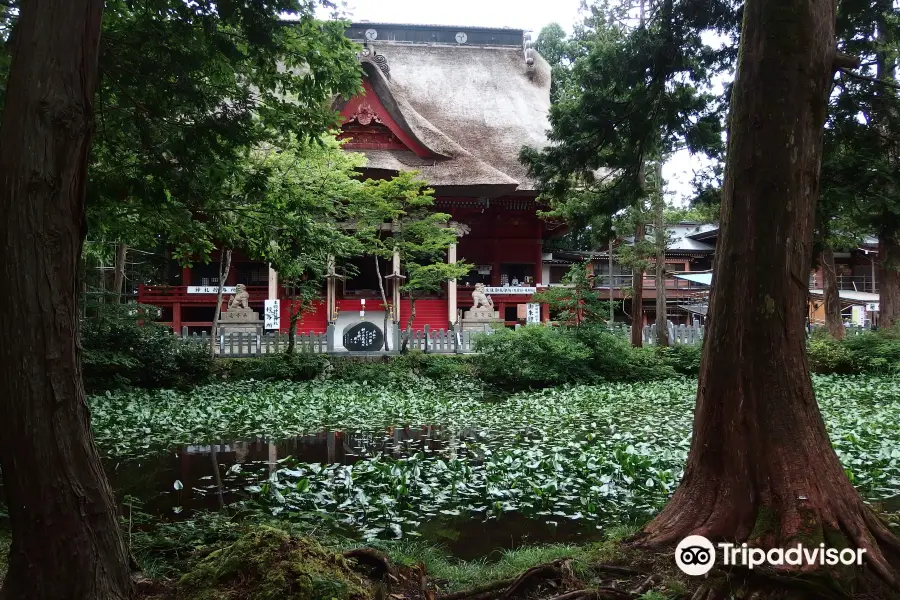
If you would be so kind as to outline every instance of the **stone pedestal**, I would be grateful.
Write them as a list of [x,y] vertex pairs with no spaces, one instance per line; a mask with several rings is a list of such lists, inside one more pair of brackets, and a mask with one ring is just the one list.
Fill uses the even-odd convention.
[[489,332],[503,323],[499,316],[499,311],[495,311],[491,308],[481,308],[477,309],[470,309],[464,312],[461,325],[463,331],[478,332]]
[[259,314],[251,309],[237,308],[233,308],[221,313],[219,323],[219,333],[225,335],[232,333],[256,333],[262,330],[263,323]]

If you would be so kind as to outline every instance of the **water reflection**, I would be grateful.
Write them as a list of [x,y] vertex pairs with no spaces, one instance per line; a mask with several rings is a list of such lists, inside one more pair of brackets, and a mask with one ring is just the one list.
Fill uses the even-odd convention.
[[[452,458],[465,455],[471,461],[480,462],[484,457],[468,451],[463,442],[479,435],[472,429],[448,431],[440,426],[390,427],[383,431],[328,431],[276,441],[260,438],[182,447],[166,454],[118,462],[106,461],[107,473],[121,501],[127,495],[141,500],[145,512],[159,517],[176,519],[188,517],[193,510],[215,510],[250,496],[244,489],[250,479],[263,480],[277,469],[280,461],[290,458],[300,463],[341,464],[347,465],[379,455],[403,458],[418,452],[429,453],[445,453]],[[233,465],[241,465],[240,474],[233,471]]]
[[[265,482],[284,462],[348,465],[380,455],[400,459],[419,453],[438,453],[446,459],[463,458],[470,464],[482,463],[484,459],[479,450],[472,451],[466,441],[479,440],[480,432],[473,429],[454,429],[433,425],[420,426],[391,427],[381,431],[327,431],[275,441],[261,438],[185,446],[161,455],[121,462],[107,461],[107,472],[121,502],[125,505],[128,495],[140,501],[141,510],[158,518],[173,520],[188,518],[196,511],[218,510],[251,496],[247,490],[248,484]],[[595,539],[601,534],[593,524],[562,519],[558,522],[532,518],[517,512],[508,512],[486,520],[482,514],[463,514],[449,518],[443,515],[422,522],[417,532],[423,539],[446,546],[453,555],[467,559],[485,556],[495,550],[514,548],[526,543],[543,543]]]

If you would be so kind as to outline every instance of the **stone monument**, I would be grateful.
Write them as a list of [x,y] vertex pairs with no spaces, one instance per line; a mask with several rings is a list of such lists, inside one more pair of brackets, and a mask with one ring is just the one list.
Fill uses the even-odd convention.
[[237,284],[235,294],[228,303],[228,310],[220,314],[219,332],[223,334],[236,333],[258,333],[263,324],[258,313],[249,307],[249,295],[244,284]]
[[380,328],[373,322],[363,321],[358,323],[349,325],[344,330],[342,339],[344,348],[349,352],[372,352],[381,350],[384,345],[384,335]]
[[483,284],[478,283],[472,293],[473,303],[473,307],[463,313],[462,324],[463,331],[467,331],[488,332],[493,330],[494,326],[500,324],[499,312],[494,310],[494,305],[492,299],[485,293]]

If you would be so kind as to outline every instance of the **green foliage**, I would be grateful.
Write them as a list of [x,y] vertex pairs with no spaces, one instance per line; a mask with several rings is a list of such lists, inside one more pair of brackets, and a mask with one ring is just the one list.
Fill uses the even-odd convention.
[[[262,510],[261,516],[291,521],[311,511],[334,517],[336,527],[349,525],[364,538],[390,539],[426,533],[426,526],[460,527],[513,514],[538,529],[546,522],[580,524],[586,532],[652,517],[679,484],[690,442],[697,383],[686,379],[548,389],[485,401],[467,380],[432,381],[422,378],[379,382],[322,381],[299,383],[229,382],[197,388],[189,392],[133,391],[90,397],[96,440],[103,453],[121,463],[127,457],[141,457],[142,465],[157,452],[183,444],[204,444],[212,440],[262,438],[273,440],[328,431],[365,432],[368,442],[355,450],[360,459],[350,464],[309,464],[285,457],[271,474],[264,464],[255,472],[249,463],[223,473],[225,486],[255,494],[261,505],[241,504],[242,509]],[[894,497],[900,481],[900,432],[895,424],[900,405],[900,379],[886,376],[844,377],[814,375],[813,384],[830,439],[856,487],[870,502]],[[438,425],[429,438],[382,445],[396,428],[423,431],[427,425]]]
[[607,320],[610,313],[608,300],[604,300],[601,291],[594,289],[592,277],[588,273],[588,263],[576,263],[571,266],[561,282],[570,287],[549,287],[535,294],[531,302],[548,304],[551,316],[556,320],[577,326],[601,323]]
[[477,353],[473,358],[480,377],[487,382],[499,386],[516,389],[548,387],[556,385],[582,383],[597,381],[649,381],[673,377],[677,375],[675,370],[657,358],[653,352],[633,349],[627,341],[599,326],[585,326],[569,328],[554,328],[538,325],[530,325],[515,331],[507,329],[500,330],[492,334],[479,337],[476,341]]
[[197,563],[178,583],[178,597],[187,600],[247,600],[251,598],[262,600],[363,600],[372,596],[368,583],[350,569],[350,565],[341,556],[327,550],[313,539],[293,536],[279,529],[263,526],[242,537],[229,546],[214,552]]
[[702,345],[698,344],[675,344],[667,347],[655,348],[654,350],[663,363],[669,366],[676,372],[681,375],[698,377],[702,355]]
[[384,382],[390,380],[425,378],[435,380],[448,380],[464,377],[473,377],[475,371],[471,357],[462,355],[450,355],[426,354],[421,351],[413,351],[397,356],[386,357],[377,360],[347,357],[334,357],[330,360],[333,368],[331,379],[360,382]]
[[900,330],[896,329],[847,335],[843,340],[833,339],[824,329],[815,331],[809,340],[808,353],[811,370],[816,373],[829,374],[852,374],[865,373],[888,374],[900,374]]
[[212,361],[206,346],[192,343],[177,343],[169,328],[149,322],[158,309],[152,306],[131,304],[125,305],[101,304],[90,310],[91,316],[83,320],[81,325],[82,363],[86,389],[92,392],[131,386],[150,388],[170,387],[187,388],[207,381],[212,370]]
[[609,237],[612,215],[631,207],[643,208],[650,169],[647,164],[682,148],[716,157],[723,151],[722,124],[726,104],[708,91],[711,78],[729,67],[733,54],[732,48],[714,49],[704,42],[704,32],[733,33],[737,28],[738,17],[735,3],[726,0],[706,3],[702,7],[691,1],[665,0],[647,12],[647,20],[635,23],[635,13],[627,6],[601,2],[592,5],[584,25],[564,47],[554,40],[553,48],[561,47],[572,56],[559,64],[572,64],[564,89],[559,90],[550,111],[550,145],[541,150],[525,148],[519,156],[537,182],[541,196],[551,204],[551,214],[564,218],[576,229],[592,229],[602,241]]
[[228,380],[285,381],[308,381],[322,375],[328,362],[325,356],[302,352],[298,353],[268,355],[258,358],[224,358],[218,359],[214,362],[213,374],[217,379]]
[[594,377],[589,365],[591,351],[587,346],[558,329],[537,325],[530,325],[515,331],[505,328],[488,335],[479,335],[475,341],[475,348],[478,354],[473,358],[481,378],[490,383],[517,388],[547,387],[569,383],[590,381]]
[[106,4],[101,40],[100,79],[96,102],[97,124],[90,163],[88,210],[90,234],[93,239],[123,239],[133,246],[155,246],[159,235],[178,248],[177,257],[193,254],[208,256],[213,238],[227,238],[229,223],[244,222],[247,200],[265,191],[267,174],[251,155],[265,145],[279,146],[294,138],[304,141],[322,135],[338,122],[330,103],[333,94],[349,97],[361,91],[361,75],[354,44],[344,36],[344,22],[315,20],[316,1],[292,0],[274,3],[222,3],[205,0],[187,3],[176,0],[113,1]]

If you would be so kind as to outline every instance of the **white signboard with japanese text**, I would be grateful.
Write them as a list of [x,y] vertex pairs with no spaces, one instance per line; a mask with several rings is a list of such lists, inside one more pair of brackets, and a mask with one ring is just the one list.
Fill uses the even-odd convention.
[[510,286],[508,287],[485,287],[484,292],[489,295],[528,295],[536,293],[537,289],[536,287],[518,287]]
[[266,299],[264,302],[264,310],[265,330],[276,330],[280,329],[280,299]]
[[[218,294],[218,286],[187,286],[187,293],[192,294]],[[223,294],[236,294],[236,286],[223,286]]]
[[866,310],[869,312],[880,312],[880,307],[879,303],[875,302],[877,303],[867,303],[866,306]]
[[854,325],[861,326],[865,326],[865,310],[863,306],[854,305],[856,306],[852,306],[851,313],[851,321]]
[[526,322],[530,324],[537,324],[541,322],[541,305],[538,303],[527,303],[527,315]]

